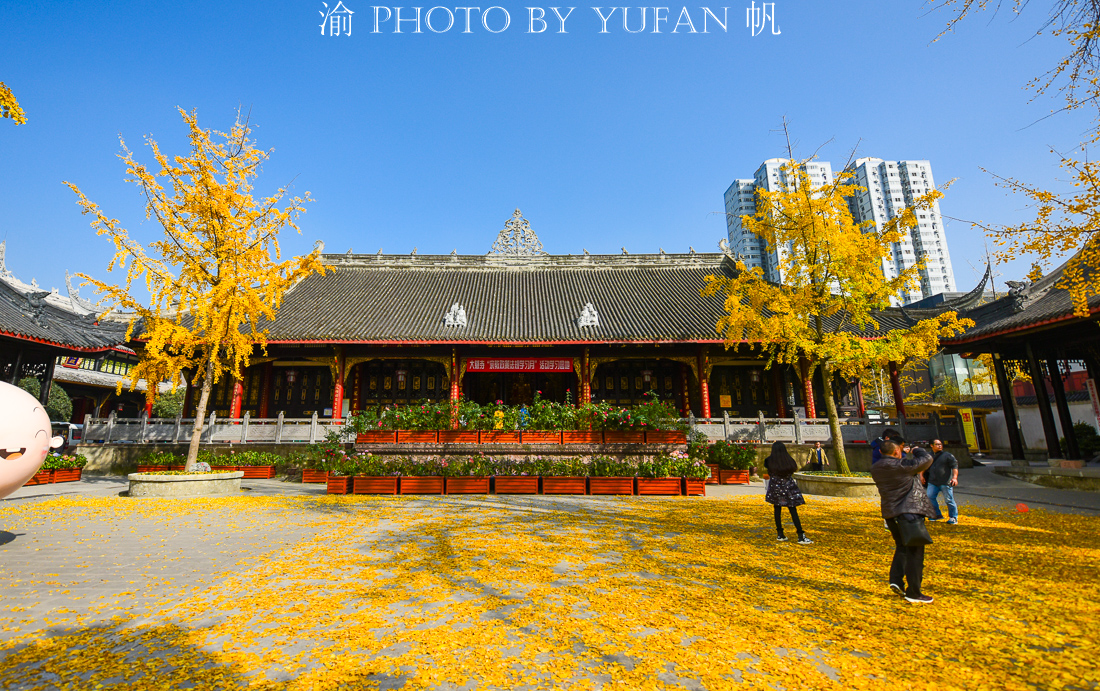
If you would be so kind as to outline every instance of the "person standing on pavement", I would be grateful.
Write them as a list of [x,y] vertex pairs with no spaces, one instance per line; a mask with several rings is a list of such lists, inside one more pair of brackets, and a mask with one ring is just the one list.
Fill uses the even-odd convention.
[[889,588],[911,603],[931,604],[933,598],[922,593],[924,547],[926,543],[906,539],[913,532],[927,532],[923,525],[925,518],[934,516],[934,509],[917,477],[932,465],[933,458],[926,450],[917,448],[913,459],[903,459],[900,445],[890,440],[882,442],[883,457],[870,469],[881,498],[881,513],[894,540],[895,548],[889,575]]
[[937,439],[932,441],[933,462],[927,473],[927,484],[926,491],[935,513],[931,520],[941,520],[943,516],[939,506],[938,495],[942,493],[948,508],[948,524],[958,524],[958,507],[952,492],[958,483],[958,461],[953,455],[945,450],[941,440]]
[[881,446],[883,442],[888,440],[898,442],[902,439],[900,434],[892,428],[887,428],[883,430],[882,436],[872,441],[870,446],[872,451],[872,465],[876,464],[882,457],[882,451]]
[[822,471],[828,463],[828,458],[825,451],[822,447],[821,441],[814,442],[814,447],[811,451],[811,457],[807,469],[813,471]]
[[798,468],[797,463],[789,453],[782,442],[777,441],[773,444],[771,454],[763,461],[770,477],[764,501],[774,505],[774,517],[778,541],[783,542],[788,541],[783,528],[782,515],[782,507],[787,506],[798,535],[798,544],[805,545],[814,544],[805,534],[797,510],[797,506],[804,504],[805,500],[792,476]]

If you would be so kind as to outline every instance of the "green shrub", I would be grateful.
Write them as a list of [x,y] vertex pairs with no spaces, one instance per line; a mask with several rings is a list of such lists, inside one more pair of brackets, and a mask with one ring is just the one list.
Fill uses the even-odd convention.
[[86,466],[88,460],[82,455],[77,454],[71,455],[64,455],[51,453],[46,458],[41,467],[44,470],[60,470],[82,468]]
[[710,445],[707,451],[707,459],[710,464],[717,464],[721,469],[734,470],[747,470],[752,466],[756,456],[755,451],[751,446],[733,443],[722,439]]
[[[1073,424],[1073,432],[1081,455],[1085,460],[1089,460],[1100,451],[1100,436],[1092,425],[1084,422],[1078,422]],[[1065,449],[1065,438],[1061,438],[1060,443],[1063,449]]]
[[187,457],[160,450],[159,452],[150,452],[140,456],[137,460],[137,465],[169,466],[172,465],[183,465]]
[[638,460],[630,458],[620,460],[610,456],[598,455],[591,458],[587,468],[589,477],[633,477],[637,475],[638,469]]
[[[54,381],[50,388],[50,392],[45,408],[51,421],[69,422],[72,415],[72,403],[68,393]],[[39,379],[32,377],[26,377],[18,381],[18,387],[23,389],[38,399],[41,391]]]

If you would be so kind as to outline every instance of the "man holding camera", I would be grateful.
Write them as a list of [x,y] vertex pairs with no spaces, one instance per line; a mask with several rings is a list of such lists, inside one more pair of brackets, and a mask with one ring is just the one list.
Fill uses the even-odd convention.
[[871,467],[871,474],[880,494],[882,515],[893,538],[895,547],[889,578],[891,590],[911,603],[928,604],[934,600],[921,592],[923,574],[924,546],[931,543],[924,518],[934,516],[934,510],[924,489],[917,477],[932,465],[933,457],[921,448],[914,449],[915,456],[911,459],[903,459],[900,441],[884,440],[881,445],[882,458]]

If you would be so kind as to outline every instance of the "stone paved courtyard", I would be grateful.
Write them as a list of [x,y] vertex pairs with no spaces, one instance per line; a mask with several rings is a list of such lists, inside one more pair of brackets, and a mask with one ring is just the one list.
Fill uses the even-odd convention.
[[960,526],[933,525],[924,590],[937,599],[932,606],[909,605],[886,590],[885,574],[892,545],[873,503],[812,498],[801,512],[814,546],[775,543],[770,511],[751,487],[741,496],[701,499],[503,497],[341,498],[305,495],[183,500],[138,500],[106,496],[42,498],[0,504],[0,678],[5,688],[400,688],[408,689],[643,688],[1095,688],[1098,605],[1087,593],[1100,566],[1096,515],[966,505]]

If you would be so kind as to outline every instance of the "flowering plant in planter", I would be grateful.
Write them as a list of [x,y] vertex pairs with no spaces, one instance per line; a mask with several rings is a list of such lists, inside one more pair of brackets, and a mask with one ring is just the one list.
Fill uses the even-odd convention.
[[707,451],[708,462],[718,465],[721,469],[734,470],[748,470],[756,456],[754,448],[748,446],[723,440],[710,445]]
[[577,409],[572,403],[571,392],[567,392],[565,403],[559,403],[543,399],[541,390],[536,392],[533,403],[527,407],[528,417],[524,429],[535,430],[551,430],[574,429],[577,421]]
[[539,456],[532,460],[540,476],[587,476],[591,461],[588,457],[566,456],[553,456],[549,457]]
[[479,453],[474,455],[450,457],[446,459],[443,468],[443,475],[450,477],[456,477],[469,476],[486,477],[494,474],[496,464],[491,458]]
[[440,476],[445,475],[450,463],[446,458],[432,456],[430,457],[400,457],[391,461],[402,476]]
[[638,461],[634,459],[619,459],[605,455],[592,456],[588,468],[588,475],[592,477],[634,477],[638,471]]
[[350,457],[354,465],[354,475],[361,476],[395,476],[401,474],[403,459],[392,459],[381,456],[376,456],[369,452],[365,452]]
[[534,459],[529,457],[517,460],[504,458],[494,461],[493,474],[500,476],[536,476],[540,474],[540,464]]
[[669,453],[664,453],[651,457],[644,458],[638,465],[638,477],[651,478],[680,477],[690,459],[687,453],[677,451]]
[[62,470],[82,468],[87,465],[87,459],[82,455],[77,454],[71,455],[64,455],[55,453],[51,453],[44,461],[41,467],[42,470]]
[[687,424],[680,421],[678,412],[671,402],[667,401],[662,402],[654,391],[648,391],[643,396],[644,402],[630,411],[630,417],[635,423],[634,429],[641,428],[646,430],[669,431],[687,431]]

